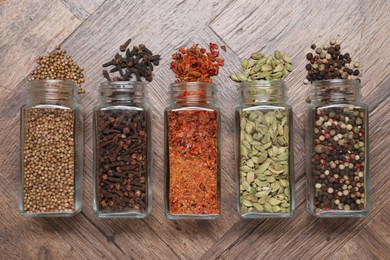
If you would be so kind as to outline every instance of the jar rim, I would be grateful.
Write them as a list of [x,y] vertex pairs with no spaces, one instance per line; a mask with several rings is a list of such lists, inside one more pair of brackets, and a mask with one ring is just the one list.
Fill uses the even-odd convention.
[[344,85],[352,85],[359,84],[361,83],[359,79],[330,79],[326,80],[317,80],[310,83],[313,85],[330,86],[335,83],[341,84]]
[[119,88],[128,89],[126,88],[141,87],[146,87],[148,83],[144,82],[134,81],[104,81],[106,82],[101,82],[100,85],[101,89]]
[[33,80],[29,81],[32,86],[46,85],[51,86],[59,85],[63,87],[69,87],[73,90],[77,92],[78,90],[78,85],[76,82],[69,80],[50,79],[48,80]]
[[258,84],[259,85],[263,85],[267,86],[269,85],[273,85],[277,83],[284,83],[284,80],[282,79],[272,79],[270,80],[258,80],[244,81],[239,83],[238,85],[241,86],[254,85]]
[[200,86],[205,87],[209,86],[213,88],[217,87],[216,86],[216,84],[212,82],[173,82],[175,83],[171,83],[171,87],[179,87],[184,85],[192,87]]

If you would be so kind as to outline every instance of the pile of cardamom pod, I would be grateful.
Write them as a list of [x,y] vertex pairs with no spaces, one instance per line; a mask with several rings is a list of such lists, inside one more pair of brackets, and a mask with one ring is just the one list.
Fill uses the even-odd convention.
[[233,81],[239,82],[255,80],[270,80],[283,78],[287,76],[292,70],[292,59],[288,56],[282,53],[278,50],[276,50],[273,55],[266,57],[260,52],[256,52],[251,55],[250,59],[244,58],[241,63],[243,71],[230,76]]

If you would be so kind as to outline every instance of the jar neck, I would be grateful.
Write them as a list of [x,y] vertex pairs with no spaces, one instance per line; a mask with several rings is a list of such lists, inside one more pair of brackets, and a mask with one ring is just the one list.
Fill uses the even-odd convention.
[[130,105],[141,106],[145,103],[146,99],[146,94],[145,96],[146,88],[146,84],[142,82],[118,81],[114,81],[112,82],[105,82],[101,83],[99,90],[99,96],[100,104],[113,104],[117,105],[121,104]]
[[54,80],[33,80],[29,82],[29,102],[34,105],[41,104],[66,105],[70,105],[75,102],[77,102],[78,96],[78,87],[76,83],[72,81]]
[[180,82],[171,84],[171,104],[175,106],[211,106],[215,105],[215,96],[217,92],[216,85],[212,83],[202,82]]
[[361,85],[359,80],[343,79],[332,79],[334,80],[314,81],[311,87],[310,96],[311,102],[318,103],[334,104],[343,103],[349,104],[350,103],[361,102]]
[[242,104],[249,105],[272,104],[282,104],[287,101],[286,92],[287,92],[285,84],[283,80],[261,80],[257,81],[253,81],[243,82],[238,85],[238,89],[240,93],[240,101]]

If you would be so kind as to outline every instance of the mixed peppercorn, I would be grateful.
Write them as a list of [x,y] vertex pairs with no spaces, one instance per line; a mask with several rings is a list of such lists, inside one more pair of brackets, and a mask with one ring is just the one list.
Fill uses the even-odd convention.
[[311,45],[311,49],[313,49],[314,53],[310,52],[306,54],[306,59],[309,61],[306,65],[307,75],[304,83],[312,82],[318,80],[324,80],[340,78],[341,79],[349,79],[353,76],[357,76],[361,73],[358,69],[360,65],[359,62],[353,62],[349,53],[341,54],[341,45],[337,43],[336,39],[332,39],[328,44],[324,44],[322,48],[318,47],[314,44]]

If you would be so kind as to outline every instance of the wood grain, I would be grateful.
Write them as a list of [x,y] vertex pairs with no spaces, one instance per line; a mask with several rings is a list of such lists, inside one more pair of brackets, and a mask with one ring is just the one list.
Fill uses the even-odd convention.
[[[390,23],[390,2],[386,0],[371,1],[355,0],[337,1],[333,0],[317,1],[254,1],[232,0],[160,1],[156,0],[136,1],[74,0],[47,1],[0,1],[0,109],[0,161],[0,259],[212,259],[217,258],[238,259],[386,259],[390,254],[390,181],[388,177],[390,166],[390,51],[389,47]],[[304,140],[307,87],[302,84],[305,74],[305,53],[311,43],[322,43],[336,36],[344,48],[362,64],[363,101],[368,104],[370,111],[370,160],[372,212],[365,219],[315,219],[305,212],[305,193]],[[85,111],[84,181],[83,212],[74,218],[36,219],[24,219],[18,212],[19,186],[19,108],[27,99],[27,79],[37,56],[50,51],[59,43],[85,68],[87,94],[79,99]],[[96,219],[92,212],[92,110],[97,102],[97,86],[103,81],[100,65],[110,59],[120,45],[131,36],[133,44],[144,43],[164,58],[155,72],[155,80],[148,86],[149,102],[153,112],[153,210],[149,217],[141,220],[125,219]],[[170,55],[178,48],[196,43],[207,45],[211,41],[227,46],[227,52],[220,52],[226,63],[215,82],[219,86],[218,101],[222,114],[222,217],[212,221],[170,221],[165,218],[163,206],[163,110],[168,104],[168,88],[174,77],[169,68]],[[294,218],[285,220],[266,219],[252,220],[241,220],[236,212],[236,202],[233,142],[234,108],[238,98],[235,84],[227,77],[240,68],[240,59],[258,49],[268,54],[277,48],[293,57],[295,69],[286,80],[289,102],[294,108],[294,138],[296,194],[296,213]]]

